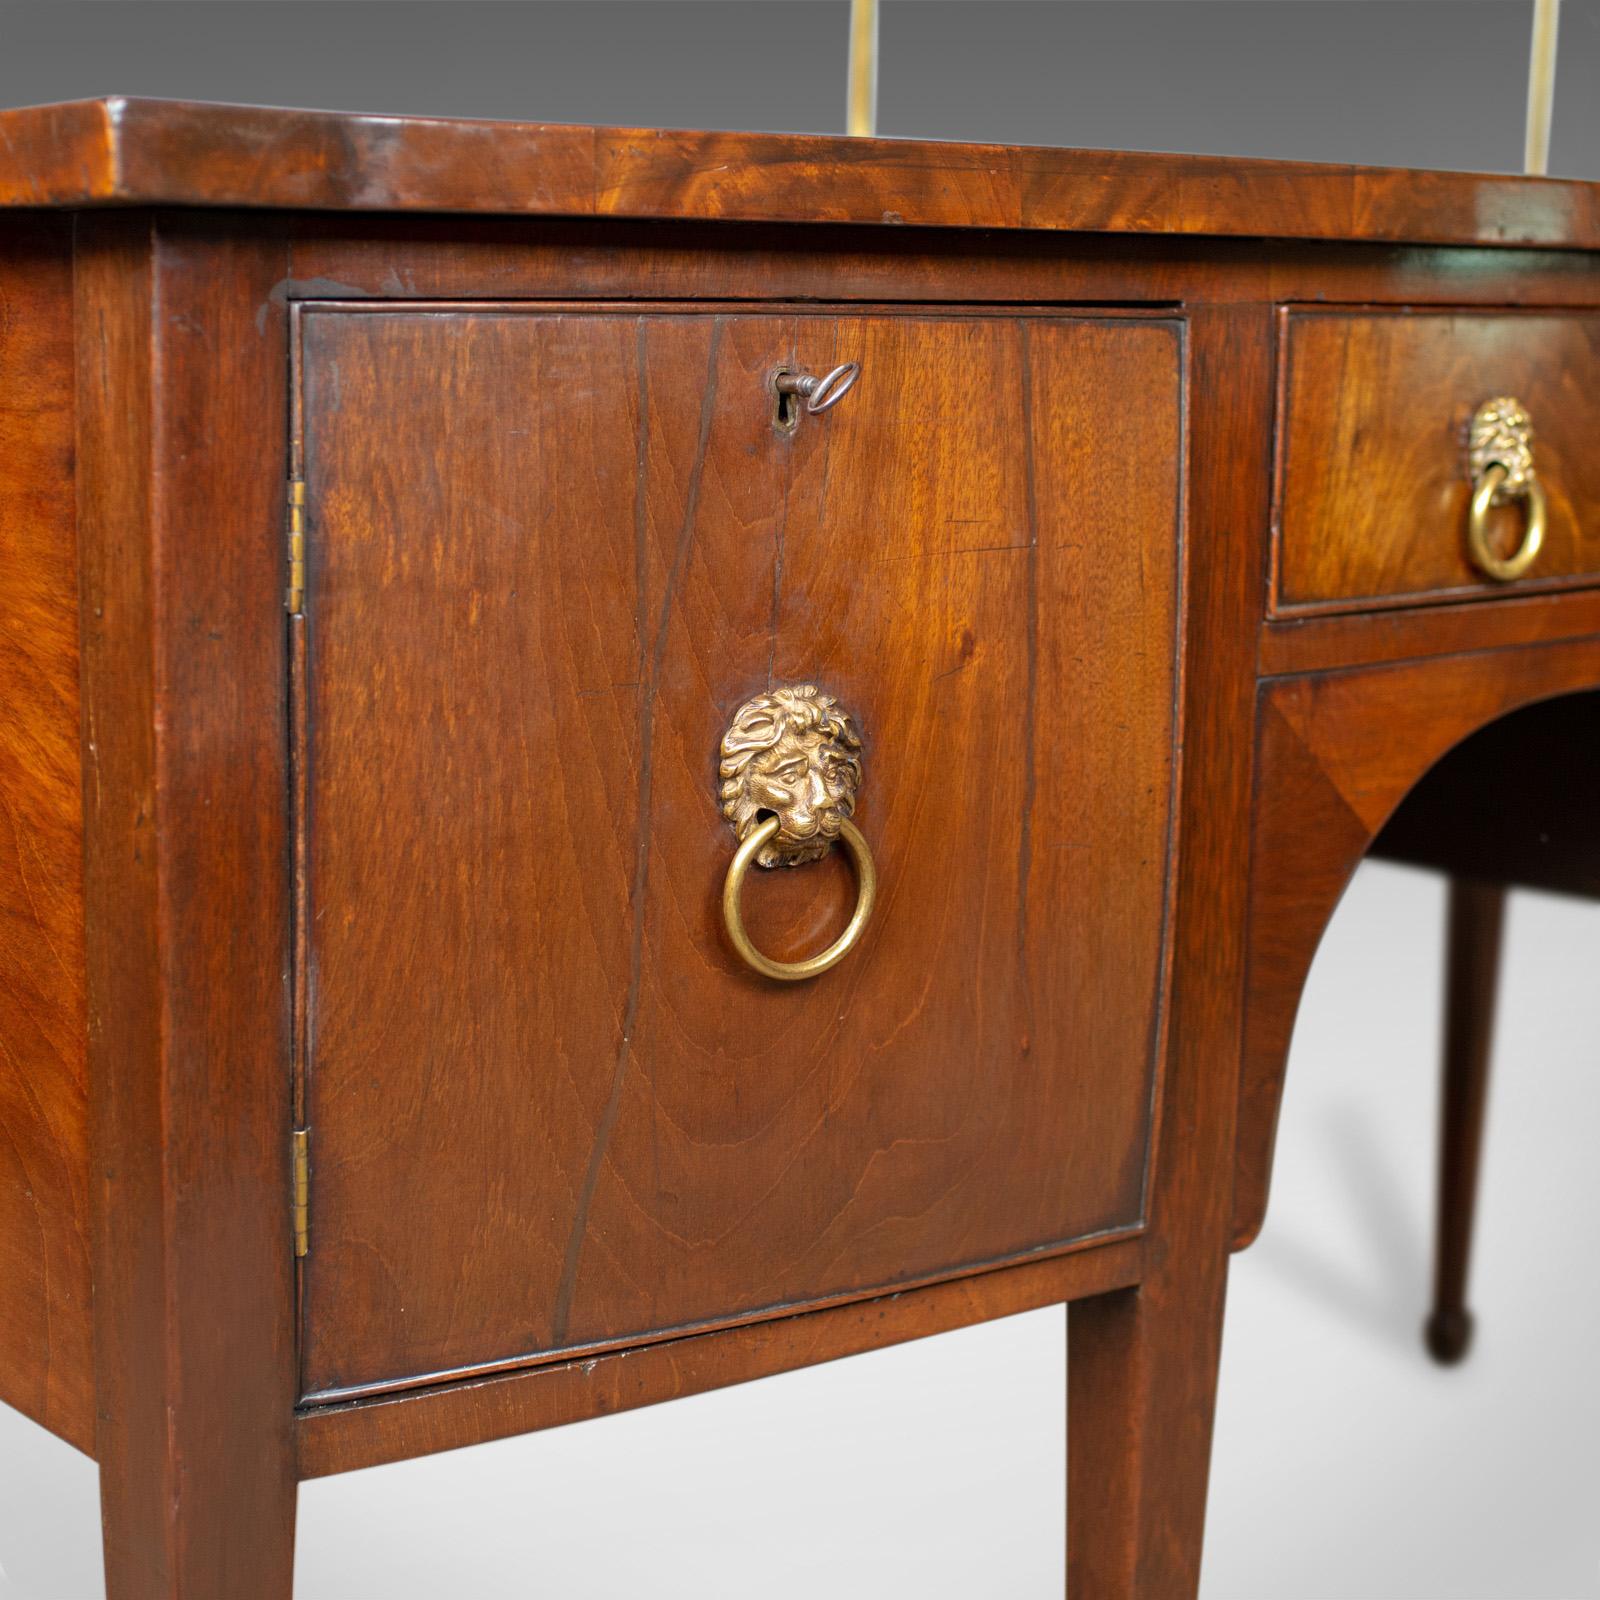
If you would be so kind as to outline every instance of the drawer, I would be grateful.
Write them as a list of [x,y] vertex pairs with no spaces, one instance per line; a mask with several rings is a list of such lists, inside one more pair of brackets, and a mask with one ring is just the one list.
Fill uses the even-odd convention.
[[[1592,583],[1600,572],[1600,314],[1398,310],[1289,310],[1282,317],[1278,466],[1275,500],[1275,612],[1286,613],[1473,598]],[[1514,397],[1532,424],[1531,456],[1543,505],[1543,541],[1521,576],[1490,576],[1473,554],[1469,530],[1476,480],[1469,459],[1474,414],[1486,401]],[[1533,500],[1503,492],[1482,510],[1482,541],[1494,561],[1513,561],[1529,532]]]
[[[318,304],[299,313],[296,352],[308,526],[300,688],[311,1235],[302,1288],[304,1390],[313,1398],[376,1391],[879,1292],[1140,1227],[1159,1035],[1173,814],[1183,346],[1177,323],[1135,317],[471,305]],[[876,864],[876,902],[860,940],[834,968],[806,981],[774,981],[742,960],[725,925],[722,890],[738,841],[723,811],[725,785],[763,821],[774,791],[742,788],[749,772],[840,807],[859,760],[853,822]],[[781,962],[825,948],[850,918],[861,884],[838,847],[792,870],[748,871],[741,902],[752,947]],[[838,403],[816,414],[773,393],[774,371],[820,373],[851,360],[861,375]],[[851,722],[772,712],[736,716],[751,698],[807,684],[827,692]],[[810,750],[794,773],[764,768],[766,716]]]

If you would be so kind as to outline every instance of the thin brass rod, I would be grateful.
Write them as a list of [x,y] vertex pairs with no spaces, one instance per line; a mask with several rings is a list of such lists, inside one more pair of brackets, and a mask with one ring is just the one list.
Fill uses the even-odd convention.
[[848,97],[847,104],[847,132],[853,136],[873,136],[877,131],[878,0],[851,0]]
[[1530,52],[1525,143],[1525,172],[1540,175],[1547,173],[1552,116],[1560,0],[1535,0]]

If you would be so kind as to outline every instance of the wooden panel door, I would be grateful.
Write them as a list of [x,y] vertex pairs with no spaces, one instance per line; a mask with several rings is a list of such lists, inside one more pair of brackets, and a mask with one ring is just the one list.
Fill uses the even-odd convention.
[[[299,356],[309,520],[304,739],[312,1241],[304,1272],[304,1383],[313,1397],[368,1392],[858,1296],[1139,1227],[1162,996],[1167,865],[1172,843],[1183,371],[1181,329],[1168,320],[1057,315],[327,304],[302,311]],[[733,711],[754,692],[804,681],[837,694],[861,728],[866,772],[855,816],[881,873],[878,906],[861,946],[822,978],[784,985],[756,976],[728,947],[718,899],[735,841],[718,808],[718,742]],[[744,901],[756,943],[779,958],[817,949],[848,917],[854,882],[838,851],[806,868],[755,874]],[[817,371],[858,359],[860,383],[835,409],[778,428],[768,380],[776,367]]]

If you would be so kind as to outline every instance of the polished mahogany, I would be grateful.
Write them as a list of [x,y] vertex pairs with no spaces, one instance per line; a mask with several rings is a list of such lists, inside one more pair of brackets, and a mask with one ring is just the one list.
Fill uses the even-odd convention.
[[[1485,883],[1457,893],[1458,997],[1492,970],[1498,884],[1591,882],[1588,812],[1560,809],[1573,742],[1591,749],[1600,665],[1594,362],[1600,187],[1575,183],[1151,156],[397,119],[112,100],[0,113],[0,468],[10,513],[0,533],[0,1396],[99,1460],[111,1600],[288,1600],[298,1481],[657,1402],[1044,1304],[1069,1304],[1068,1579],[1079,1600],[1189,1600],[1197,1591],[1228,1256],[1261,1228],[1297,999],[1323,928],[1356,863],[1373,847]],[[719,740],[751,697],[810,682],[837,696],[861,730],[856,822],[878,865],[878,900],[859,945],[821,977],[780,984],[743,965],[719,909],[736,838],[720,808]],[[1465,423],[1498,395],[1527,407],[1551,515],[1546,549],[1524,577],[1496,584],[1466,562]],[[1461,1339],[1488,1012],[1460,1001],[1450,1075],[1435,1349]],[[782,960],[817,951],[849,916],[853,879],[837,852],[798,868],[751,872],[742,904],[756,945]],[[839,404],[812,415],[775,378],[861,364]],[[1508,830],[1486,775],[1509,762],[1545,775]]]
[[[318,1231],[305,1265],[305,1387],[320,1397],[438,1380],[899,1287],[1140,1228],[1163,985],[1164,906],[1172,836],[1182,342],[1173,322],[1134,319],[424,306],[383,308],[310,304],[299,316],[309,563],[306,595],[308,960],[315,973],[306,1075]],[[726,944],[717,896],[733,847],[710,769],[728,713],[752,691],[815,680],[860,721],[865,771],[857,817],[879,862],[881,906],[858,953],[827,978],[782,986],[751,973]],[[854,896],[837,854],[827,867],[766,873],[746,891],[758,943],[783,956],[820,948]],[[836,408],[777,426],[771,370],[824,371],[848,355],[864,375]],[[1077,461],[1135,438],[1163,440],[1118,480],[1077,476]]]
[[[1590,395],[1600,393],[1600,316],[1546,315],[1529,312],[1431,311],[1407,307],[1380,311],[1291,310],[1283,314],[1274,604],[1277,614],[1498,596],[1504,587],[1473,566],[1465,533],[1472,484],[1468,463],[1469,422],[1480,402],[1505,393],[1519,398],[1532,420],[1534,465],[1546,489],[1548,530],[1536,563],[1518,590],[1600,582],[1600,461],[1592,447]],[[1527,511],[1510,503],[1491,510],[1496,554],[1510,554],[1524,534]]]

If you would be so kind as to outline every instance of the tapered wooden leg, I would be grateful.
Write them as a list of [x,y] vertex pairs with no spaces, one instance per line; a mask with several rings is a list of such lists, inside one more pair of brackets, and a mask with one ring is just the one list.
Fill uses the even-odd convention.
[[[84,759],[84,871],[97,1429],[109,1600],[287,1600],[292,1582],[297,1377],[293,1239],[289,848],[284,801],[288,782],[282,565],[262,536],[282,498],[285,432],[287,314],[270,296],[286,270],[282,244],[235,238],[209,215],[163,220],[130,212],[86,217],[75,242],[74,284],[79,355],[77,424]],[[204,329],[207,360],[186,359],[180,341]],[[255,443],[245,470],[234,441],[243,433]]]
[[1220,1258],[1212,1271],[1176,1273],[1134,1288],[1075,1303],[1068,1310],[1068,1600],[1191,1600],[1198,1593],[1227,1262]]
[[1449,896],[1442,1107],[1434,1294],[1426,1329],[1426,1346],[1437,1361],[1451,1365],[1466,1356],[1474,1323],[1466,1299],[1488,1079],[1506,891],[1503,886],[1453,878]]
[[1137,1288],[1073,1303],[1068,1309],[1068,1590],[1071,1600],[1194,1600],[1198,1589],[1233,1206],[1252,807],[1250,790],[1257,664],[1249,642],[1259,610],[1259,573],[1229,529],[1265,524],[1269,468],[1264,442],[1250,461],[1240,458],[1241,440],[1269,438],[1274,313],[1261,307],[1195,307],[1189,319],[1190,380],[1196,393],[1227,392],[1228,404],[1195,408],[1188,449],[1207,558],[1191,565],[1190,619],[1203,619],[1207,649],[1193,652],[1186,675],[1182,813],[1174,890],[1171,1000],[1163,1028],[1159,1126],[1150,1167],[1142,1280]]
[[210,1460],[203,1442],[150,1441],[151,1450],[133,1452],[139,1461],[134,1472],[102,1469],[101,1488],[107,1600],[279,1600],[292,1600],[296,1483],[287,1438],[259,1442],[254,1449],[226,1447]]

